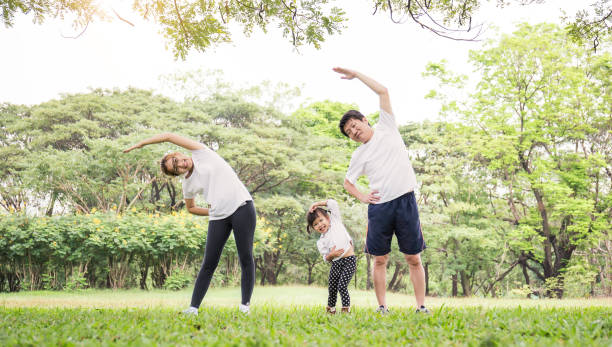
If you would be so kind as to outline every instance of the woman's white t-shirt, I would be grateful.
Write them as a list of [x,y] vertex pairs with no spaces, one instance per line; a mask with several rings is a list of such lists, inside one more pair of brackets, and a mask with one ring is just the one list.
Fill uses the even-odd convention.
[[197,194],[202,194],[206,202],[210,204],[209,214],[210,220],[216,220],[225,218],[231,215],[239,207],[247,201],[253,200],[250,194],[235,172],[224,159],[211,149],[204,147],[205,148],[192,151],[193,169],[192,175],[182,181],[183,195],[184,199],[191,199],[195,198]]
[[346,176],[348,181],[354,184],[360,176],[364,175],[368,177],[370,190],[378,190],[380,198],[379,203],[388,202],[404,194],[415,190],[417,186],[416,177],[405,145],[397,127],[394,116],[381,109],[379,119],[372,137],[368,142],[360,145],[353,153]]
[[342,222],[339,206],[335,200],[329,199],[327,202],[327,206],[330,211],[330,225],[329,230],[325,233],[321,234],[320,238],[317,242],[318,249],[324,260],[330,252],[332,247],[335,246],[335,250],[344,249],[344,253],[336,258],[332,259],[333,262],[341,258],[348,252],[352,244],[352,240]]

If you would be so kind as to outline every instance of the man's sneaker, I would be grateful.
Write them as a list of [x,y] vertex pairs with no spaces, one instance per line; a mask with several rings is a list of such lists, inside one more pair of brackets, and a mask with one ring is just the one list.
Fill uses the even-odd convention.
[[240,304],[239,307],[240,312],[241,312],[247,315],[250,313],[250,307],[247,303],[247,305]]
[[376,310],[376,312],[381,314],[382,315],[388,314],[389,312],[388,308],[382,305],[380,305]]
[[419,309],[418,307],[416,310],[416,313],[423,313],[428,314],[431,312],[423,305],[421,305]]
[[336,313],[336,309],[335,307],[331,307],[327,306],[326,309],[326,313],[333,315]]
[[182,311],[183,314],[188,315],[198,315],[198,308],[194,307],[190,307]]

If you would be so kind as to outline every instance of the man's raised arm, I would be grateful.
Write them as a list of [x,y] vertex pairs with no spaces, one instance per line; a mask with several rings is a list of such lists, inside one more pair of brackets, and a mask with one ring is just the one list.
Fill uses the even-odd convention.
[[352,70],[339,67],[336,67],[332,70],[344,76],[340,78],[350,80],[354,78],[357,78],[376,93],[379,97],[380,104],[380,108],[389,114],[393,114],[392,112],[389,94],[387,88],[371,78],[359,72]]

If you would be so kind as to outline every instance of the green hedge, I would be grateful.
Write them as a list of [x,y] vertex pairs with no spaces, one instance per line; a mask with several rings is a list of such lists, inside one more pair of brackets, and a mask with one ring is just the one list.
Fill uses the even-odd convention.
[[90,287],[124,288],[136,285],[137,279],[141,288],[147,288],[147,278],[154,287],[163,287],[166,279],[178,270],[184,273],[196,260],[201,262],[206,234],[206,220],[182,212],[169,215],[133,213],[128,214],[98,213],[50,217],[31,217],[21,214],[0,215],[0,291],[17,291],[21,289],[56,289]]

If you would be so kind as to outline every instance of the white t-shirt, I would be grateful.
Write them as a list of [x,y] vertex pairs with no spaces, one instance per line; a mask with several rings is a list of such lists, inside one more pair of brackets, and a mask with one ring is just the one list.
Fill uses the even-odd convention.
[[417,183],[415,174],[409,158],[408,152],[396,124],[394,116],[381,109],[379,119],[372,137],[368,142],[360,145],[353,153],[346,176],[348,181],[354,184],[360,176],[365,175],[369,178],[370,190],[378,190],[380,198],[379,203],[383,203],[394,199],[404,194],[415,190]]
[[337,202],[332,199],[328,199],[327,206],[330,211],[330,225],[329,230],[325,233],[321,234],[320,238],[317,242],[317,248],[323,257],[324,261],[326,257],[330,252],[332,247],[335,246],[335,250],[344,249],[344,253],[336,258],[332,259],[333,262],[341,258],[348,252],[352,244],[352,240],[342,222],[340,211]]
[[195,198],[197,194],[202,194],[207,203],[211,205],[209,212],[210,220],[216,220],[225,218],[231,215],[239,207],[247,201],[253,200],[250,194],[235,172],[224,159],[220,157],[217,153],[206,147],[192,151],[192,157],[194,169],[190,177],[184,178],[182,184],[184,199],[191,199]]

